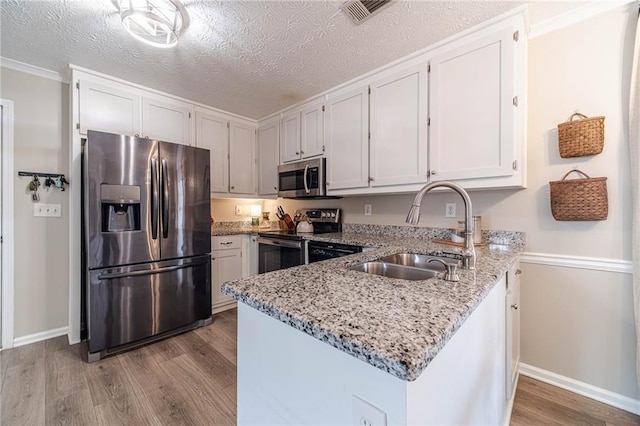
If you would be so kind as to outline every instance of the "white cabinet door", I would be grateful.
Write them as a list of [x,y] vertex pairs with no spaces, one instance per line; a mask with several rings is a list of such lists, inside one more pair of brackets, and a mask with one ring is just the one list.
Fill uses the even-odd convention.
[[222,293],[221,286],[226,282],[242,278],[242,258],[240,249],[227,250],[217,251],[212,253],[212,304],[214,308],[222,304],[231,302],[235,299]]
[[327,164],[327,190],[329,194],[332,190],[368,187],[369,170],[368,133],[369,123],[368,86],[363,86],[354,91],[331,98],[326,103],[325,131]]
[[518,375],[520,354],[520,271],[518,261],[507,273],[507,287],[505,307],[506,319],[506,360],[506,399],[510,400],[514,394]]
[[322,155],[324,151],[324,140],[323,136],[324,124],[323,102],[314,102],[301,110],[301,128],[300,151],[300,156],[304,159],[316,156]]
[[427,108],[427,64],[425,63],[407,69],[371,84],[370,105],[370,170],[371,186],[401,185],[405,184],[426,183],[428,179]]
[[432,179],[442,180],[510,176],[513,172],[516,109],[512,101],[515,95],[514,76],[514,42],[512,29],[505,29],[431,59],[430,92],[430,147],[429,157]]
[[278,177],[277,172],[277,167],[279,163],[279,120],[273,120],[273,121],[259,125],[258,132],[258,165],[259,169],[258,178],[258,193],[261,195],[268,195],[277,194]]
[[252,195],[257,193],[256,182],[256,135],[256,129],[248,125],[231,121],[230,126],[229,157],[229,192],[233,193],[248,194]]
[[170,102],[158,100],[151,98],[144,98],[142,109],[142,133],[144,137],[158,140],[186,145],[191,145],[191,105],[175,101]]
[[284,115],[281,121],[281,123],[280,159],[282,163],[299,160],[300,158],[300,113],[298,109],[294,112]]
[[141,96],[85,80],[79,80],[79,107],[80,133],[86,135],[88,130],[93,130],[125,135],[132,136],[141,134],[141,122],[140,118],[141,102]]
[[196,146],[210,150],[210,188],[211,192],[226,193],[229,189],[229,150],[228,152],[229,140],[228,121],[224,118],[211,113],[201,111],[197,111],[195,115],[196,123]]

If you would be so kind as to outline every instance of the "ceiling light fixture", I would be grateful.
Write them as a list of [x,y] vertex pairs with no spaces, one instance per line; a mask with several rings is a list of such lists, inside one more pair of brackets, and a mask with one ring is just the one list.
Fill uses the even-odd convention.
[[167,48],[175,46],[184,23],[187,19],[186,9],[176,0],[121,0],[119,4],[121,17],[123,25],[130,35],[139,40],[145,43],[156,47]]

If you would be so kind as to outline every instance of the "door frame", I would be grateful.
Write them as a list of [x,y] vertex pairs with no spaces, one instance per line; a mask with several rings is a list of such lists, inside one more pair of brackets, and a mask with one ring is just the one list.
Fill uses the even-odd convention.
[[1,145],[2,157],[2,270],[1,284],[2,322],[1,328],[2,338],[1,345],[2,349],[12,348],[14,335],[14,255],[14,230],[13,209],[14,191],[13,166],[14,126],[14,101],[0,98],[0,104],[2,108],[2,141]]

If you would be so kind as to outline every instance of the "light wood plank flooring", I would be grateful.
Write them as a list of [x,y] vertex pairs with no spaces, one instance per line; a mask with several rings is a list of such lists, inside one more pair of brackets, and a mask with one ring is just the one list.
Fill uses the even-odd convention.
[[[230,425],[236,423],[236,311],[232,310],[215,315],[213,325],[177,336],[134,350],[106,358],[98,363],[88,364],[81,357],[82,345],[68,346],[66,336],[18,348],[0,352],[0,425],[43,425],[66,424],[89,425],[172,425],[177,424],[200,425]],[[526,377],[520,376],[511,424],[516,426],[525,425],[640,425],[639,417]]]

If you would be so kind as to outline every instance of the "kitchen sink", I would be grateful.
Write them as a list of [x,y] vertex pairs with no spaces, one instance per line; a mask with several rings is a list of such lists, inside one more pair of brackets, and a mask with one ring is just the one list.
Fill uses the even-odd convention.
[[414,267],[410,266],[405,266],[387,262],[374,261],[364,263],[355,265],[349,268],[351,270],[358,271],[381,276],[406,280],[425,280],[435,276],[439,273],[434,270]]
[[450,264],[460,266],[460,262],[455,259],[437,256],[419,254],[409,253],[399,253],[392,255],[386,256],[375,260],[375,262],[380,262],[412,267],[421,268],[441,272],[445,271],[445,266],[439,262],[429,262],[430,260],[435,259]]

